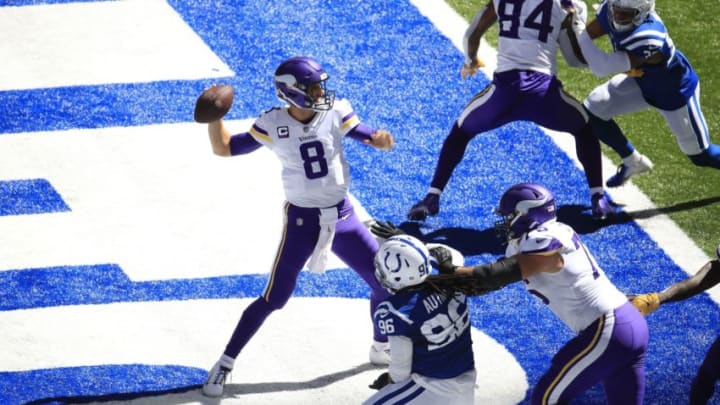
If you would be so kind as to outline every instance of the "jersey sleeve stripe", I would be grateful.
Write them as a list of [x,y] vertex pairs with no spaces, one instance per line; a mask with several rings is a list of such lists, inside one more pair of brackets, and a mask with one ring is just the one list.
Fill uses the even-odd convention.
[[267,143],[272,143],[272,138],[268,135],[266,131],[256,125],[254,125],[250,128],[249,132],[252,136],[260,139]]
[[353,111],[342,119],[342,121],[341,130],[344,132],[352,128],[360,123],[360,121],[354,111]]
[[667,33],[655,30],[646,30],[637,33],[626,38],[620,41],[620,44],[624,47],[628,47],[632,45],[638,43],[648,43],[650,42],[659,43],[660,47],[666,41],[667,37]]

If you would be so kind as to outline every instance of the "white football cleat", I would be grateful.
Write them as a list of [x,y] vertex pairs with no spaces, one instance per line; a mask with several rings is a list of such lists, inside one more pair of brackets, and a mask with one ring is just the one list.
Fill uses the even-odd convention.
[[212,397],[220,397],[223,393],[226,380],[232,369],[222,366],[217,362],[208,373],[208,377],[202,388],[202,391],[205,396]]
[[655,165],[644,155],[640,155],[637,161],[628,163],[623,163],[619,165],[616,174],[612,176],[607,180],[606,185],[609,187],[618,187],[624,184],[630,177],[650,171]]
[[375,341],[372,345],[370,349],[369,356],[369,361],[374,365],[382,366],[386,366],[390,364],[390,350],[388,342],[379,342]]

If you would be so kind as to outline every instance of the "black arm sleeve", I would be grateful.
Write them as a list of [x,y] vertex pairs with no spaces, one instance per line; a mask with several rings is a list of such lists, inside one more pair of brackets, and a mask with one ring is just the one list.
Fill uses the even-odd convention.
[[680,282],[675,283],[660,294],[665,297],[661,302],[672,302],[684,300],[707,290],[720,283],[720,259],[714,259],[705,264],[695,275]]
[[522,276],[518,262],[517,256],[502,258],[494,262],[480,265],[473,267],[473,278],[479,281],[489,289],[495,290],[503,287],[506,285],[522,280]]

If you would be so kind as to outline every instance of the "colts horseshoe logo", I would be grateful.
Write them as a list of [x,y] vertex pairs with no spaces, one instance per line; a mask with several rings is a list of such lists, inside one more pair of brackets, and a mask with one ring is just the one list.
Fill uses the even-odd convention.
[[397,254],[396,255],[397,265],[394,269],[388,264],[388,260],[390,255],[390,252],[386,252],[386,254],[384,260],[385,267],[390,271],[390,272],[395,273],[401,270],[402,264],[401,258],[399,253]]

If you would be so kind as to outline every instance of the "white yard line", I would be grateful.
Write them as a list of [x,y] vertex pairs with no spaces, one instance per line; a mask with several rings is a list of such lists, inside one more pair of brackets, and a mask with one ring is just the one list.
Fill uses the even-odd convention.
[[[668,216],[658,212],[654,215],[635,219],[636,223],[650,236],[680,268],[689,275],[695,274],[698,269],[710,259]],[[468,25],[467,21],[453,9],[444,0],[411,0],[412,4],[425,16],[462,52],[463,48],[462,43],[463,35]],[[630,182],[622,187],[608,191],[613,200],[624,205],[625,212],[645,212],[658,209],[643,192]],[[553,142],[571,158],[577,167],[581,168],[574,150],[573,138],[566,134],[544,129]],[[496,51],[483,40],[479,52],[480,59],[487,64],[483,71],[489,78],[496,67]],[[609,158],[603,156],[604,179],[615,173],[615,166]],[[707,292],[715,302],[720,304],[720,289],[715,288]],[[651,262],[637,265],[652,266]]]
[[131,83],[181,79],[199,79],[234,76],[232,71],[165,0],[133,0],[113,2],[84,2],[11,7],[0,7],[0,24],[3,36],[0,42],[0,60],[4,61],[0,80],[0,90],[12,90],[113,83]]

